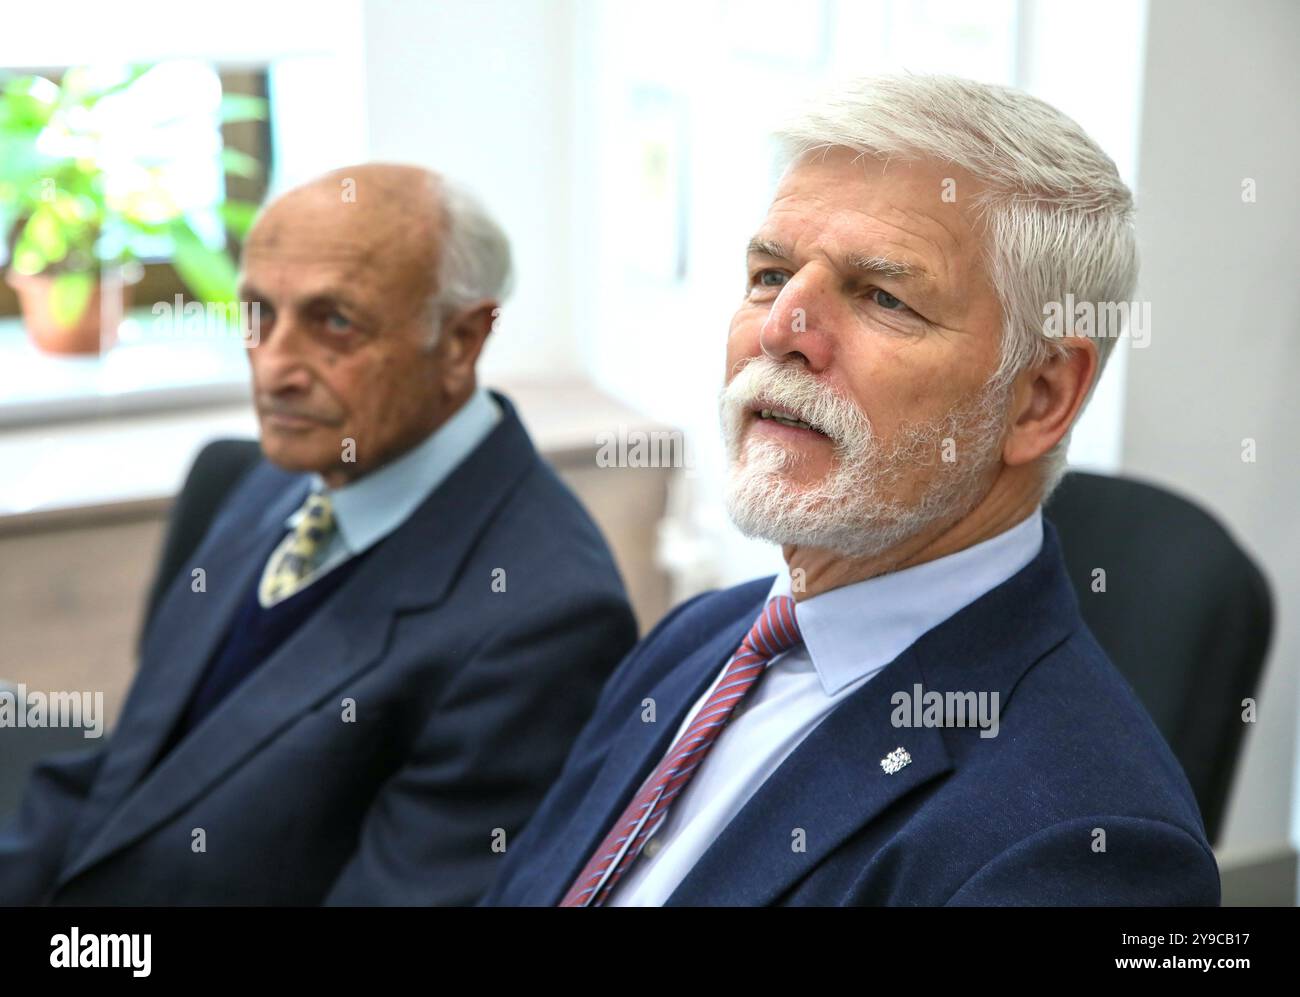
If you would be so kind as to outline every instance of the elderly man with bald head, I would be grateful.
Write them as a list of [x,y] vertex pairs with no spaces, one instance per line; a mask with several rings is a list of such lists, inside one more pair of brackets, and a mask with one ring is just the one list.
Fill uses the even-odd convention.
[[511,279],[510,252],[503,233],[472,196],[440,176],[415,167],[373,164],[336,171],[283,195],[262,211],[245,244],[240,290],[254,322],[246,339],[264,459],[240,480],[156,607],[142,644],[139,671],[117,728],[105,749],[51,760],[37,769],[15,824],[0,833],[0,904],[456,904],[476,901],[557,772],[608,673],[636,638],[635,623],[612,559],[595,525],[534,449],[509,400],[478,385],[474,368]]

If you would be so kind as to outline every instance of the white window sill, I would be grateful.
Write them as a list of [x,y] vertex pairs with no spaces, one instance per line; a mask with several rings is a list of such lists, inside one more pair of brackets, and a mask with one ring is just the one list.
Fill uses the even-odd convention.
[[[230,404],[196,407],[187,396],[184,408],[164,408],[161,388],[150,395],[146,406],[129,413],[102,409],[73,418],[62,412],[56,421],[0,425],[0,518],[169,499],[177,493],[197,451],[210,440],[233,437],[254,438],[259,434],[244,371],[236,387],[243,400]],[[538,449],[556,465],[593,465],[600,434],[627,428],[649,431],[666,429],[579,380],[512,382],[500,388],[516,405]]]
[[67,356],[43,353],[33,344],[18,318],[0,319],[0,429],[27,426],[46,426],[53,422],[246,402],[249,396],[247,362],[238,336],[170,336],[154,333],[149,310],[136,310],[123,322],[117,344],[101,355]]

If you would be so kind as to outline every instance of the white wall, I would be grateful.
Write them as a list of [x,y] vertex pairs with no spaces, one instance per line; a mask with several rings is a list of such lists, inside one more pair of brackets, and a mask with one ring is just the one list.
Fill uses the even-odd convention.
[[[1256,850],[1295,840],[1297,680],[1300,626],[1294,610],[1300,597],[1300,463],[1296,443],[1300,428],[1295,399],[1300,375],[1300,193],[1296,190],[1300,142],[1296,103],[1300,90],[1300,6],[1289,0],[1256,0],[1227,4],[1152,0],[1149,16],[1144,109],[1140,147],[1139,230],[1143,263],[1139,295],[1152,303],[1151,346],[1129,354],[1124,441],[1124,468],[1189,492],[1206,504],[1262,563],[1275,588],[1279,615],[1275,644],[1229,813],[1225,845],[1232,850]],[[1241,183],[1247,177],[1257,184],[1257,202],[1243,204]],[[1244,438],[1257,440],[1257,462],[1242,463]]]
[[365,97],[369,158],[419,163],[447,173],[475,189],[511,235],[519,276],[514,297],[508,302],[484,356],[484,377],[564,375],[580,368],[574,352],[569,279],[574,264],[569,248],[572,70],[569,0],[479,0],[475,3],[365,0],[363,7],[366,72]]

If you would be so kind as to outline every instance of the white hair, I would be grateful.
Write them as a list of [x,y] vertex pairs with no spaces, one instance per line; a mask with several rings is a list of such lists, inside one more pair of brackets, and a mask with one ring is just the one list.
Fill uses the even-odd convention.
[[[1004,314],[999,365],[989,382],[1006,385],[1021,371],[1067,352],[1044,328],[1044,306],[1072,294],[1076,303],[1130,302],[1138,270],[1132,196],[1112,161],[1074,121],[1041,100],[1015,89],[946,76],[901,75],[858,79],[835,87],[776,132],[787,166],[809,152],[840,147],[875,156],[931,159],[960,166],[986,187],[971,199],[986,234],[985,261]],[[1064,473],[1071,430],[1044,456],[1043,499],[1050,495]],[[1116,339],[1102,334],[1096,338],[1099,367],[1083,403],[1088,403]]]
[[451,312],[486,299],[500,303],[509,295],[513,284],[512,257],[508,239],[504,231],[472,192],[458,184],[443,178],[440,187],[444,224],[434,315],[437,326]]

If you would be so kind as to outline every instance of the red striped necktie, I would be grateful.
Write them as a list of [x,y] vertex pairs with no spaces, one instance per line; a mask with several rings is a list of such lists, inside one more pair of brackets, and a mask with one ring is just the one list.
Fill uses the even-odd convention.
[[715,688],[682,736],[678,739],[598,847],[561,902],[560,906],[602,906],[615,884],[625,874],[664,819],[671,804],[699,768],[736,707],[763,674],[769,660],[800,643],[793,598],[782,595],[770,600],[728,663]]

